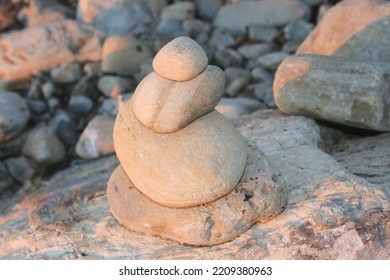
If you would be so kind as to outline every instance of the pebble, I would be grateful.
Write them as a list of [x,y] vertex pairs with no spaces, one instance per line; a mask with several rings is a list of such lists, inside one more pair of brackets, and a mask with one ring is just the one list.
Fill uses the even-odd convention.
[[0,143],[0,159],[2,159],[13,156],[17,156],[20,155],[20,152],[27,135],[27,133],[23,132],[21,133],[10,140],[6,142]]
[[274,27],[265,24],[259,23],[255,24],[250,24],[248,30],[248,35],[250,40],[253,40],[263,42],[271,42],[277,37],[278,33],[277,29]]
[[281,52],[271,52],[273,53],[269,53],[258,58],[256,62],[257,64],[266,68],[273,71],[277,69],[280,63],[289,56],[287,53]]
[[248,83],[251,76],[250,72],[244,69],[237,67],[227,67],[224,71],[226,78],[226,84],[228,84],[235,80],[239,78],[241,79],[241,78],[245,80],[245,83]]
[[283,46],[281,51],[284,52],[288,54],[295,54],[295,53],[297,50],[299,46],[300,45],[296,43],[291,41],[286,41],[288,42],[285,42]]
[[252,79],[257,82],[266,82],[270,84],[272,84],[274,76],[270,72],[262,67],[257,67],[253,69],[252,68],[251,75]]
[[266,43],[258,43],[260,44],[256,44],[246,45],[242,46],[237,49],[238,51],[244,58],[249,59],[255,59],[272,51],[272,44]]
[[171,18],[167,18],[160,21],[156,29],[156,33],[162,37],[163,37],[164,41],[168,41],[180,36],[184,36],[185,34],[182,24],[182,22],[176,19]]
[[163,8],[160,17],[162,20],[165,19],[170,18],[182,21],[189,19],[194,18],[195,14],[195,4],[192,2],[183,1],[185,2],[178,2],[167,6]]
[[45,99],[50,99],[53,95],[54,94],[56,89],[54,84],[50,81],[47,82],[46,82],[41,86],[41,90],[43,95]]
[[140,71],[135,76],[134,74],[135,83],[138,84],[142,81],[142,79],[146,77],[148,75],[154,71],[152,63],[153,61],[154,60],[150,58],[150,59],[145,60],[140,66]]
[[241,67],[242,65],[243,59],[241,55],[236,51],[232,49],[220,49],[222,50],[217,50],[214,55],[214,63],[224,69],[230,67]]
[[74,95],[76,96],[71,96],[68,103],[68,109],[74,113],[78,115],[86,115],[93,107],[93,101],[89,97],[81,95]]
[[79,157],[86,159],[93,159],[108,155],[114,153],[113,133],[114,119],[107,116],[97,115],[90,121],[82,133],[76,144],[76,152]]
[[69,120],[61,120],[58,125],[56,130],[58,137],[61,141],[63,143],[66,145],[71,146],[75,145],[79,137],[79,133],[77,131],[77,127],[75,123],[73,121]]
[[12,177],[3,163],[3,162],[0,161],[0,193],[8,188],[12,185],[13,181]]
[[5,162],[5,164],[9,172],[14,179],[22,183],[34,177],[35,173],[34,169],[26,158],[22,156],[18,157],[8,158]]
[[207,33],[210,32],[211,28],[210,24],[202,21],[198,19],[187,19],[189,20],[185,20],[182,24],[183,30],[187,35],[188,36],[192,38],[196,38],[199,35],[203,33]]
[[48,108],[46,102],[39,100],[31,99],[27,101],[28,107],[31,113],[36,114],[42,114],[46,112]]
[[241,177],[245,166],[246,158],[245,144],[241,136],[229,121],[217,112],[213,111],[197,119],[182,129],[174,133],[166,134],[160,134],[148,129],[139,122],[133,112],[133,102],[127,102],[119,113],[114,128],[115,151],[124,169],[131,180],[143,194],[160,204],[173,207],[184,207],[196,205],[212,201],[231,191],[237,184]]
[[223,71],[215,66],[207,66],[205,70],[195,78],[185,82],[177,82],[163,78],[156,73],[152,73],[145,78],[138,86],[134,95],[134,113],[140,123],[146,127],[158,133],[171,133],[180,130],[196,119],[211,111],[216,106],[223,94],[225,83],[225,79]]
[[65,157],[65,148],[56,135],[50,128],[44,125],[41,125],[28,132],[28,134],[23,146],[22,151],[22,155],[32,160],[41,166],[48,166],[59,163],[63,161]]
[[153,60],[153,67],[157,74],[167,79],[178,81],[186,81],[194,78],[200,74],[206,67],[208,62],[208,59],[204,51],[195,41],[188,37],[178,37],[167,44],[157,53]]
[[247,84],[247,80],[244,78],[237,78],[227,85],[225,92],[228,96],[232,97],[236,96],[244,89]]
[[275,27],[281,27],[300,19],[309,19],[311,14],[310,9],[308,5],[298,0],[291,0],[287,1],[283,0],[264,0],[260,1],[243,1],[230,4],[226,4],[220,8],[215,16],[213,23],[215,27],[225,29],[235,34],[241,35],[245,35],[247,27],[251,24],[264,24]]
[[218,105],[216,106],[216,110],[227,118],[231,120],[239,118],[243,115],[251,113],[259,109],[264,108],[264,105],[260,102],[251,98],[238,97],[236,98],[222,98]]
[[85,96],[90,98],[94,100],[98,99],[99,95],[100,95],[97,87],[97,83],[99,79],[99,75],[85,75],[84,77],[79,80],[77,84],[73,87],[71,94],[71,97],[78,96]]
[[133,83],[128,79],[116,76],[106,75],[103,76],[99,78],[98,85],[97,85],[99,90],[106,96],[110,98],[115,98],[122,93],[127,91],[131,89],[133,87]]
[[78,81],[82,76],[82,70],[79,64],[77,63],[66,63],[68,64],[63,64],[57,68],[53,68],[50,73],[51,77],[55,82],[60,83],[70,83]]
[[101,61],[97,61],[95,62],[88,62],[84,64],[83,71],[86,75],[100,75],[102,71],[102,65]]
[[235,46],[237,43],[234,37],[228,32],[222,29],[215,29],[212,33],[209,45],[218,50],[219,49],[223,49]]
[[302,43],[314,28],[313,24],[307,22],[307,21],[302,20],[290,23],[284,27],[283,32],[284,30],[284,38],[288,40],[298,44]]
[[388,91],[388,78],[390,74],[390,68],[388,64],[377,63],[370,61],[356,61],[335,56],[307,55],[296,55],[288,58],[280,65],[275,75],[274,88],[274,98],[279,110],[289,114],[303,114],[313,118],[325,120],[350,126],[380,131],[390,131],[390,117],[387,106],[390,102]]
[[60,102],[58,98],[54,97],[50,98],[47,102],[48,107],[50,112],[55,112],[60,106]]
[[29,120],[30,114],[26,100],[21,97],[17,93],[11,92],[0,92],[0,144],[10,140],[21,132]]
[[149,49],[141,42],[131,35],[126,36],[128,37],[120,36],[112,36],[107,38],[104,43],[103,49],[102,72],[126,76],[130,76],[135,74],[139,72],[139,68],[142,63],[147,59],[151,58],[151,53]]
[[83,21],[92,25],[99,30],[106,36],[117,35],[122,35],[130,33],[141,33],[150,31],[155,22],[154,17],[146,1],[140,0],[123,1],[113,0],[79,0],[76,15],[77,20],[82,22]]
[[98,114],[107,115],[115,118],[118,113],[119,108],[119,104],[118,99],[104,99],[104,100],[99,108]]
[[203,20],[210,21],[212,20],[219,9],[223,4],[224,0],[200,0],[196,1],[196,7],[197,15]]

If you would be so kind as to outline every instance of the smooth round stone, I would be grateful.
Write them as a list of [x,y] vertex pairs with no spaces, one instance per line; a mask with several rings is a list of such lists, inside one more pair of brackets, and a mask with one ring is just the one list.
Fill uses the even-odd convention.
[[22,131],[29,119],[30,115],[26,100],[22,98],[17,94],[12,92],[0,92],[0,143],[5,142],[11,139]]
[[167,238],[185,244],[204,246],[219,244],[233,239],[248,229],[256,222],[265,222],[283,211],[287,203],[287,188],[282,176],[268,161],[262,152],[254,146],[248,146],[248,162],[242,178],[236,188],[225,196],[213,202],[199,206],[183,208],[170,208],[154,202],[140,192],[129,179],[121,166],[114,171],[108,183],[107,194],[110,210],[116,219],[127,228],[135,232]]
[[212,201],[226,194],[236,186],[243,173],[246,162],[246,155],[245,144],[241,136],[229,121],[218,112],[213,111],[199,118],[184,128],[174,133],[168,134],[158,134],[148,129],[137,120],[133,112],[133,101],[125,103],[117,117],[114,127],[114,144],[117,155],[126,173],[139,190],[151,199],[160,204],[173,207],[184,207],[202,204]]
[[188,37],[182,36],[173,40],[160,49],[154,58],[153,63],[153,67],[156,72],[164,78],[176,81],[186,81],[194,78],[200,74],[206,67],[208,63],[208,59],[204,51],[198,43]]
[[206,70],[194,79],[184,82],[177,82],[170,80],[164,78],[154,72],[148,75],[138,86],[134,95],[134,112],[138,120],[144,125],[155,132],[162,133],[171,133],[180,130],[196,119],[213,110],[220,100],[224,92],[225,78],[224,72],[219,68],[215,66],[207,66]]

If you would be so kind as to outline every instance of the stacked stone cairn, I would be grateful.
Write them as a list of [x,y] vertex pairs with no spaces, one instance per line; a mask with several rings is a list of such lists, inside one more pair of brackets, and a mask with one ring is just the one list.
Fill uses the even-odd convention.
[[247,143],[230,122],[214,109],[223,95],[225,81],[224,72],[216,66],[208,65],[208,58],[200,46],[189,37],[179,37],[168,43],[158,52],[153,61],[154,72],[145,77],[138,86],[132,99],[123,106],[116,119],[114,129],[114,145],[120,164],[113,173],[108,184],[107,193],[110,209],[115,218],[127,228],[135,232],[167,238],[181,243],[202,246],[222,243],[233,239],[257,222],[265,222],[282,211],[287,203],[287,189],[282,177],[267,160],[262,152],[254,145]]

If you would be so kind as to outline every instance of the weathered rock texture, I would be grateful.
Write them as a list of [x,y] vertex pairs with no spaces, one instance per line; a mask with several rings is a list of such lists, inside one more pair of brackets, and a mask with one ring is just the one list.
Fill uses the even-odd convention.
[[276,73],[274,83],[274,99],[279,109],[289,114],[301,114],[351,126],[381,131],[390,131],[390,113],[388,109],[390,102],[390,64],[383,64],[349,60],[344,58],[313,55],[296,55],[283,61]]
[[266,155],[272,164],[278,168],[285,179],[289,189],[289,204],[284,212],[270,221],[263,224],[257,224],[234,240],[220,245],[209,247],[199,247],[187,246],[155,237],[138,234],[125,229],[114,218],[109,211],[106,196],[106,188],[107,180],[118,163],[115,157],[104,158],[81,166],[75,166],[54,176],[51,180],[19,201],[15,198],[0,201],[0,259],[7,259],[273,259],[390,259],[390,219],[389,188],[383,186],[385,182],[378,180],[376,184],[369,183],[364,179],[350,173],[340,164],[330,156],[319,149],[321,141],[318,127],[315,122],[304,117],[287,116],[275,111],[260,111],[253,115],[242,118],[237,122],[237,126],[242,134],[255,143]]
[[83,61],[95,61],[101,59],[101,48],[97,32],[89,26],[78,23],[72,20],[66,20],[51,23],[47,25],[29,28],[19,31],[8,33],[0,37],[0,79],[11,80],[25,79],[42,70],[52,68],[65,63],[78,60]]
[[213,111],[199,118],[184,128],[174,133],[166,134],[155,133],[139,123],[133,112],[133,102],[128,102],[118,114],[114,128],[114,140],[115,150],[122,165],[127,174],[137,188],[152,200],[164,205],[176,207],[183,207],[210,202],[224,195],[236,186],[244,171],[246,160],[245,143],[230,122],[217,112]]
[[388,39],[390,36],[390,2],[381,0],[349,0],[341,2],[329,10],[324,16],[321,21],[298,49],[297,53],[332,55],[340,56],[349,58],[370,60],[383,61],[390,61],[390,49],[388,46]]

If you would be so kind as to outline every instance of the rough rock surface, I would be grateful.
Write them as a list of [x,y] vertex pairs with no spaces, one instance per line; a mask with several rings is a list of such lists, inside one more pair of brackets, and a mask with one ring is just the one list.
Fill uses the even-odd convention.
[[16,93],[12,92],[0,92],[0,144],[11,139],[22,131],[29,119],[30,113],[27,104],[26,100],[21,97]]
[[0,37],[0,79],[11,80],[25,79],[42,70],[52,68],[64,63],[71,62],[76,60],[87,61],[101,60],[101,49],[97,32],[89,26],[78,23],[72,20],[63,20],[65,21],[54,22],[47,25],[29,28],[19,31],[10,32]]
[[164,78],[154,72],[148,75],[138,86],[134,94],[134,114],[141,123],[153,131],[160,133],[171,133],[180,130],[196,119],[213,110],[220,100],[224,92],[225,78],[223,71],[219,68],[215,66],[208,66],[200,75],[193,79],[183,82],[177,82],[170,80]]
[[0,202],[0,259],[390,259],[390,218],[389,189],[382,186],[385,182],[378,180],[376,185],[369,183],[360,177],[351,174],[330,156],[318,148],[321,142],[319,129],[315,122],[304,117],[286,116],[276,111],[258,111],[260,112],[242,118],[237,122],[237,126],[243,135],[255,143],[266,155],[272,164],[278,168],[285,179],[289,190],[289,204],[284,212],[270,221],[263,224],[257,224],[233,241],[210,247],[198,247],[182,245],[156,237],[137,234],[126,229],[117,222],[109,211],[106,196],[107,180],[118,163],[114,156],[97,160],[84,165],[75,166],[56,175],[38,189],[18,202],[17,198]]
[[380,61],[390,61],[390,49],[388,46],[388,39],[390,36],[390,2],[381,0],[348,0],[341,2],[329,10],[324,16],[321,21],[298,49],[297,53],[333,55],[357,59],[373,60]]
[[203,246],[219,244],[233,239],[257,222],[265,222],[277,215],[284,209],[287,203],[287,189],[283,177],[270,164],[262,152],[253,145],[249,143],[247,164],[243,176],[238,185],[234,190],[216,201],[198,206],[180,209],[163,206],[152,201],[141,193],[134,187],[121,166],[115,170],[108,184],[107,195],[111,212],[118,221],[133,231],[163,237],[174,240],[180,243]]
[[390,114],[388,108],[390,101],[389,81],[390,73],[390,64],[384,64],[361,61],[355,61],[333,56],[331,57],[315,55],[296,55],[283,61],[276,73],[274,83],[274,98],[279,109],[289,114],[301,114],[351,126],[381,131],[390,131]]
[[277,27],[283,26],[291,22],[310,17],[310,9],[305,3],[295,0],[283,1],[285,0],[264,0],[260,1],[242,1],[232,4],[227,4],[219,9],[214,19],[214,25],[219,28],[226,29],[233,33],[240,34],[245,34],[247,27],[251,24],[264,24]]
[[148,129],[138,122],[133,112],[133,101],[126,103],[118,115],[114,127],[114,140],[115,150],[123,168],[128,176],[141,192],[153,200],[166,206],[181,207],[197,205],[215,200],[230,191],[236,186],[244,171],[246,160],[245,143],[230,122],[217,112],[213,111],[199,118],[184,128],[176,132],[168,134],[158,134]]
[[199,44],[190,38],[182,36],[184,37],[179,37],[166,44],[156,55],[153,60],[153,67],[156,72],[164,78],[176,81],[186,81],[194,78],[197,76],[206,68],[208,61],[206,54]]

